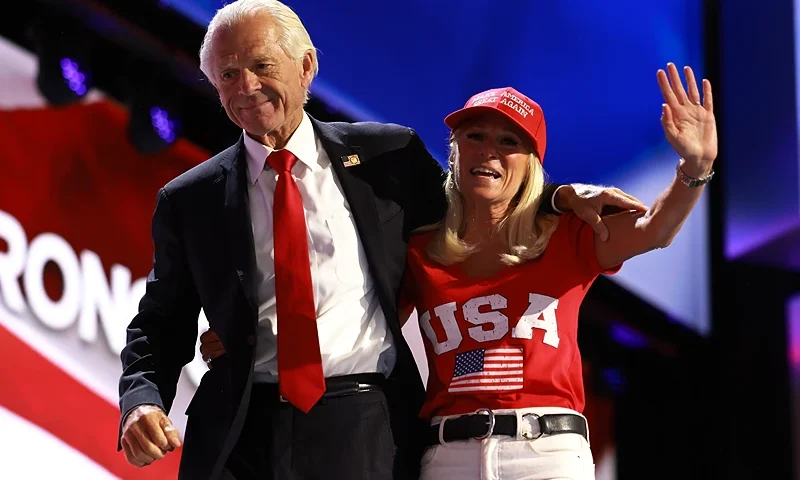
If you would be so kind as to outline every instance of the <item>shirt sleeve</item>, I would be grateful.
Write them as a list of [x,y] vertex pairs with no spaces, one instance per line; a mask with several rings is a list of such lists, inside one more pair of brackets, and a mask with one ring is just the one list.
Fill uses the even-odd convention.
[[420,244],[419,238],[415,235],[412,235],[408,248],[405,268],[402,277],[399,291],[397,297],[397,303],[398,313],[402,316],[407,312],[409,315],[415,307],[418,299],[417,288],[417,281],[414,275],[414,268],[413,264]]
[[581,268],[590,275],[596,276],[601,274],[612,275],[618,272],[622,267],[623,263],[605,270],[598,262],[595,247],[595,235],[590,225],[579,218],[570,212],[562,216],[560,221],[567,223],[566,228],[567,240]]
[[404,312],[413,309],[415,304],[415,293],[412,285],[413,281],[411,272],[407,265],[404,273],[400,289],[397,296],[398,312]]

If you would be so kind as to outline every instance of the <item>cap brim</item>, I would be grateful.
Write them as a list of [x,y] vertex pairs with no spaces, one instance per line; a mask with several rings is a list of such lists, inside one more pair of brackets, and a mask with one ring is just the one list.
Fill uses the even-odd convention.
[[500,110],[491,106],[481,105],[463,108],[452,113],[445,117],[444,122],[452,131],[456,128],[464,121],[470,118],[478,116],[485,113],[495,113],[511,120],[515,123],[519,125],[511,116]]
[[535,150],[537,155],[539,155],[539,150],[537,141],[533,136],[520,121],[509,114],[491,106],[481,105],[461,109],[452,113],[445,117],[444,122],[451,130],[455,130],[462,122],[485,113],[491,113],[499,115],[509,120],[520,128],[528,137]]

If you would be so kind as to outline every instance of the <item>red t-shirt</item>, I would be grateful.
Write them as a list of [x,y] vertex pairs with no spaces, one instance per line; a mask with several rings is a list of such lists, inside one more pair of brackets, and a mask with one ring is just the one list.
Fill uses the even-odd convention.
[[578,314],[580,305],[587,291],[598,275],[616,273],[622,265],[603,271],[596,258],[593,232],[588,224],[568,212],[561,217],[544,254],[536,260],[503,269],[494,275],[484,278],[467,277],[458,265],[444,266],[428,258],[424,250],[433,232],[416,235],[410,240],[407,269],[402,296],[416,307],[429,367],[429,374],[425,404],[420,414],[424,418],[473,412],[479,408],[503,409],[547,406],[568,408],[581,412],[585,405],[580,354],[577,343]]

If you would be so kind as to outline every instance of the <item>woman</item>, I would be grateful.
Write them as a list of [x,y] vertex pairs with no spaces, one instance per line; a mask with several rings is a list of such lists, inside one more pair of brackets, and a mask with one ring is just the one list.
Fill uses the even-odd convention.
[[605,220],[610,234],[608,242],[596,242],[590,227],[570,213],[558,218],[536,213],[544,181],[543,163],[547,131],[540,106],[512,89],[493,90],[476,95],[463,108],[444,119],[452,130],[450,161],[451,170],[447,183],[449,207],[445,222],[411,240],[404,292],[407,296],[406,310],[417,308],[430,371],[426,402],[421,415],[432,420],[427,452],[423,458],[422,478],[593,479],[593,466],[586,420],[580,415],[584,402],[580,355],[577,345],[577,313],[588,288],[600,273],[615,273],[626,259],[669,244],[689,214],[710,177],[718,149],[710,83],[703,81],[704,105],[691,69],[685,69],[689,93],[684,90],[677,68],[671,64],[656,76],[666,103],[662,107],[662,123],[667,139],[681,158],[676,177],[647,213],[623,213]]
[[666,138],[680,157],[675,178],[646,213],[626,212],[605,219],[610,235],[606,242],[597,241],[588,225],[570,213],[557,217],[537,213],[544,182],[543,162],[546,146],[546,126],[540,106],[512,88],[489,90],[472,97],[463,108],[444,119],[451,130],[450,172],[446,184],[449,206],[445,221],[411,237],[401,304],[405,318],[417,308],[430,371],[422,416],[431,420],[421,474],[422,479],[594,479],[587,422],[580,413],[584,406],[580,353],[577,344],[578,309],[587,291],[599,274],[617,272],[625,260],[671,243],[711,177],[713,162],[718,152],[710,82],[704,80],[702,100],[691,68],[685,68],[688,92],[684,88],[673,63],[656,75],[664,100],[661,119]]

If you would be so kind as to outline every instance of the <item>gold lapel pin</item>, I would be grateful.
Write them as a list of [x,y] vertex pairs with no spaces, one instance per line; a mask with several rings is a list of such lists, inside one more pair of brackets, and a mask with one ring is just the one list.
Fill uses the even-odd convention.
[[342,161],[345,167],[349,167],[353,166],[358,165],[360,164],[360,160],[358,155],[357,154],[353,154],[353,155],[344,156],[342,157]]

